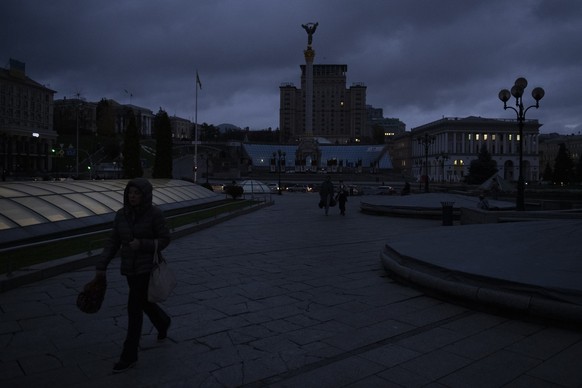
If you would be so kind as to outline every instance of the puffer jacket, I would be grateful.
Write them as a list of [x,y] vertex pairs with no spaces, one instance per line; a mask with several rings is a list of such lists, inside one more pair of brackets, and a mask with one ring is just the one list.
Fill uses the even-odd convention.
[[[113,258],[120,252],[121,260],[121,274],[128,276],[133,276],[151,272],[153,265],[153,255],[155,247],[155,239],[158,239],[158,251],[162,250],[168,246],[170,241],[170,233],[164,216],[161,210],[152,203],[152,196],[153,188],[150,182],[144,178],[135,178],[128,183],[124,192],[124,207],[116,212],[111,235],[96,266],[97,270],[105,271]],[[140,207],[133,207],[129,205],[128,193],[131,186],[137,187],[143,193]],[[135,238],[140,240],[139,249],[135,251],[130,248],[129,243]]]

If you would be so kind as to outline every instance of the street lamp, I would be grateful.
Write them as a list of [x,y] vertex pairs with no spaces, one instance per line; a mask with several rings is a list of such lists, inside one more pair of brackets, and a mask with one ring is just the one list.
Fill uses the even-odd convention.
[[436,156],[435,159],[437,163],[437,165],[440,165],[442,174],[439,178],[441,178],[439,180],[444,182],[445,181],[445,163],[448,159],[448,154],[444,152],[442,152]]
[[427,132],[426,134],[425,132],[424,137],[420,137],[417,139],[419,145],[424,145],[425,163],[425,193],[429,193],[429,185],[428,164],[428,154],[429,146],[434,143],[435,139],[434,136],[429,136]]
[[79,178],[79,112],[81,107],[80,103],[77,108],[76,121],[76,150],[75,154],[76,158],[76,176],[78,180]]
[[278,152],[273,152],[273,158],[275,159],[278,166],[278,195],[282,195],[281,182],[281,166],[282,162],[285,158],[286,154],[284,151],[283,153],[280,149],[276,151]]
[[[504,104],[504,110],[511,109],[516,112],[519,131],[519,174],[517,190],[516,209],[520,211],[525,210],[524,196],[525,184],[523,173],[523,131],[525,116],[528,110],[533,107],[539,108],[539,101],[545,96],[545,91],[540,87],[534,88],[531,93],[536,103],[524,109],[523,100],[524,91],[528,84],[526,79],[521,77],[516,80],[514,85],[511,89],[511,91],[504,89],[500,91],[498,97]],[[511,98],[511,96],[515,97],[517,109],[507,105],[507,101]]]

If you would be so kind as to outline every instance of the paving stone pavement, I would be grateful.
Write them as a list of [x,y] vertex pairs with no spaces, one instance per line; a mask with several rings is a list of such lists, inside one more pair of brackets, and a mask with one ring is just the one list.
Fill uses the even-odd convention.
[[124,374],[112,374],[113,363],[117,361],[125,335],[127,286],[115,259],[108,271],[108,290],[102,310],[92,315],[81,313],[75,306],[76,295],[93,275],[93,268],[73,271],[0,294],[0,387],[437,387],[582,387],[582,331],[496,315],[436,299],[414,288],[396,282],[387,276],[379,256],[386,241],[441,227],[441,221],[374,216],[359,213],[359,197],[349,198],[346,216],[341,217],[336,207],[326,217],[317,206],[318,194],[287,194],[273,197],[276,204],[173,241],[165,253],[180,282],[173,295],[163,306],[173,319],[167,341],[158,344],[155,330],[145,317],[138,365]]

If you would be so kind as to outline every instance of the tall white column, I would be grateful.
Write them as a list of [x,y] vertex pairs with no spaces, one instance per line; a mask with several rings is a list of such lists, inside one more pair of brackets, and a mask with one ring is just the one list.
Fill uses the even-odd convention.
[[315,51],[309,46],[304,52],[306,64],[306,70],[305,101],[305,136],[310,138],[313,137],[313,63],[315,55]]

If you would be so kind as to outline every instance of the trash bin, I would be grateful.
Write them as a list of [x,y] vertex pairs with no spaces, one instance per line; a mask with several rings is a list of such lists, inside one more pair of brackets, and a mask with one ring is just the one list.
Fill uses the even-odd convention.
[[454,202],[441,202],[442,208],[442,225],[445,226],[452,226],[453,224],[453,206]]

